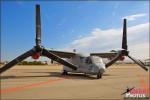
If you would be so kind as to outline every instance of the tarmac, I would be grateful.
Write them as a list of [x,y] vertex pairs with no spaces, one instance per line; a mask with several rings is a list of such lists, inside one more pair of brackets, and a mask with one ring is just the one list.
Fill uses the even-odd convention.
[[[126,91],[127,88],[131,88],[133,87],[137,89],[143,89],[145,85],[146,86],[149,86],[149,72],[147,72],[140,68],[139,66],[135,65],[128,64],[126,65],[114,65],[107,69],[103,76],[102,75],[102,79],[96,79],[96,76],[92,75],[88,75],[71,73],[70,74],[65,76],[61,74],[62,66],[60,65],[36,65],[38,66],[32,65],[29,66],[25,65],[17,65],[5,72],[1,74],[1,87],[0,91],[1,95],[1,100],[10,99],[8,100],[21,99],[29,100],[32,99],[64,99],[116,99],[124,99],[125,95],[126,94],[122,95],[121,94]],[[149,93],[146,93],[146,96],[149,97]]]

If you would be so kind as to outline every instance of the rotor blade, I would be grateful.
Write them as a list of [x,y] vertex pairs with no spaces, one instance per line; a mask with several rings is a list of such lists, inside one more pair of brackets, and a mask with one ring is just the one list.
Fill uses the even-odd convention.
[[139,63],[142,63],[144,66],[144,63],[140,60],[137,60],[141,62]]
[[123,31],[122,44],[122,49],[123,49],[127,50],[128,46],[127,48],[127,24],[126,19],[124,19],[123,26]]
[[146,71],[148,71],[148,68],[144,67],[146,66],[144,65],[139,61],[128,55],[128,57],[132,60],[142,68]]
[[0,69],[0,73],[2,73],[15,65],[28,57],[34,54],[36,52],[34,51],[36,50],[32,49],[30,50],[16,58],[5,65],[1,68]]
[[114,58],[105,65],[106,67],[107,68],[116,62],[122,54],[121,53],[120,51]]
[[41,44],[41,25],[40,12],[40,5],[36,5],[36,46],[40,46]]
[[52,53],[45,49],[44,50],[43,48],[42,55],[47,57],[51,59],[64,65],[72,69],[76,70],[77,68],[77,66],[71,63],[64,60],[58,56]]

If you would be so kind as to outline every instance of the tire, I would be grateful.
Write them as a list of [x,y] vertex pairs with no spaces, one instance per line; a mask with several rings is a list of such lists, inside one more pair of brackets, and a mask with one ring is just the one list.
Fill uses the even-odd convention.
[[63,75],[68,75],[68,73],[65,69],[62,74]]
[[97,78],[98,79],[102,78],[102,74],[99,72],[98,71]]

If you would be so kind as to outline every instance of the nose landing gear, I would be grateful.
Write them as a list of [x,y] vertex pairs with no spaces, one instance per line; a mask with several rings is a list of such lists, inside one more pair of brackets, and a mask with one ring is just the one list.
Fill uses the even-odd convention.
[[97,75],[97,79],[98,79],[102,78],[102,73],[100,73],[100,70]]

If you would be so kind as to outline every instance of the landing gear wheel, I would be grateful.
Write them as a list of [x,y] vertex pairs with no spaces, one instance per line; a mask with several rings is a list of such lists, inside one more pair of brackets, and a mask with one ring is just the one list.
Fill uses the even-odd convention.
[[87,73],[84,73],[84,76],[87,76]]
[[68,75],[68,73],[65,69],[62,74],[63,75]]
[[102,74],[99,72],[97,75],[97,79],[98,79],[102,78]]

